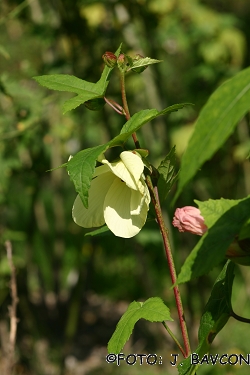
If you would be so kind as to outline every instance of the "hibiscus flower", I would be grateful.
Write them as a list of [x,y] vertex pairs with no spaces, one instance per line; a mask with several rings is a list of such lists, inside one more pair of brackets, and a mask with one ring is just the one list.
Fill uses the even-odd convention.
[[74,203],[72,213],[75,223],[85,228],[98,227],[106,224],[111,231],[118,237],[130,238],[138,234],[146,221],[150,200],[150,194],[145,181],[144,170],[144,164],[141,157],[138,153],[131,151],[125,151],[120,154],[120,159],[114,162],[110,162],[104,158],[101,160],[102,166],[96,167],[89,191],[89,205],[88,209],[85,208],[79,195],[77,197]]

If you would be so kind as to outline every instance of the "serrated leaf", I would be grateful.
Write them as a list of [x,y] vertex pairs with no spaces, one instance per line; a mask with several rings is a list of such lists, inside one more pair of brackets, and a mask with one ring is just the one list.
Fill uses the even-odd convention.
[[159,115],[164,115],[168,114],[172,112],[178,111],[180,109],[184,108],[186,106],[194,106],[194,104],[192,103],[177,103],[179,104],[175,104],[170,106],[159,112]]
[[100,93],[96,89],[96,84],[82,80],[72,75],[64,74],[57,74],[53,75],[46,75],[33,77],[39,84],[47,88],[54,90],[71,92],[76,93],[80,95],[84,95],[86,93],[90,95]]
[[181,168],[179,178],[179,184],[175,199],[176,200],[185,185],[198,171],[205,161],[211,158],[213,154],[217,151],[230,135],[233,131],[238,122],[250,108],[250,67],[239,73],[234,77],[223,84],[213,93],[200,113],[195,125],[195,129],[189,141],[187,149],[183,156],[181,163]]
[[34,78],[38,83],[47,88],[54,90],[72,92],[78,94],[77,96],[70,99],[65,102],[63,106],[63,114],[70,110],[75,108],[86,101],[99,97],[104,93],[93,83],[82,80],[72,75],[56,74],[54,75],[47,75],[35,77]]
[[94,172],[96,161],[98,157],[101,153],[105,152],[108,147],[107,144],[86,149],[79,152],[72,158],[71,158],[67,164],[67,168],[70,178],[73,182],[77,192],[80,196],[83,203],[86,208],[88,208],[88,192],[90,185]]
[[225,259],[225,254],[228,247],[234,239],[240,232],[241,228],[249,217],[250,209],[250,196],[241,200],[228,200],[224,199],[216,200],[210,200],[203,202],[196,201],[202,214],[209,229],[201,238],[200,240],[187,258],[178,276],[177,283],[181,283],[189,281],[192,278],[197,277],[209,272],[211,269]]
[[123,315],[117,325],[116,329],[111,338],[108,344],[108,352],[118,354],[121,350],[126,342],[129,338],[133,330],[135,324],[138,320],[142,318],[152,322],[161,322],[166,320],[171,321],[173,320],[170,315],[169,309],[163,302],[159,297],[152,297],[145,301],[144,303],[135,301],[130,304],[127,310]]
[[163,159],[160,165],[157,169],[159,173],[159,178],[157,183],[158,191],[160,199],[160,202],[163,202],[167,196],[173,185],[177,178],[177,175],[175,170],[176,164],[175,145],[170,151],[167,156]]
[[137,60],[134,59],[132,65],[131,64],[131,69],[133,68],[137,68],[141,67],[146,66],[157,63],[162,62],[162,60],[153,59],[148,57],[144,57],[146,58],[135,59]]
[[132,132],[131,134],[136,131],[144,124],[150,121],[155,118],[159,115],[159,112],[155,109],[145,109],[147,110],[142,110],[133,115],[124,125],[121,130],[120,133],[121,134]]
[[47,172],[51,172],[56,170],[59,169],[67,167],[67,164],[69,163],[65,163],[57,167],[47,170],[45,171]]
[[183,103],[179,104],[176,104],[168,107],[161,111],[159,111],[155,109],[148,109],[140,111],[135,114],[125,123],[120,132],[120,134],[126,133],[129,132],[136,132],[141,126],[150,121],[158,117],[158,116],[165,115],[174,111],[181,109],[186,106],[191,105],[193,105],[190,103]]
[[86,93],[82,95],[78,95],[70,99],[65,101],[63,105],[63,114],[67,113],[67,112],[76,108],[82,104],[90,100],[98,98],[97,94],[91,94],[86,92]]
[[[89,100],[104,96],[106,90],[109,82],[109,77],[111,72],[113,68],[105,66],[100,79],[95,83],[89,82],[78,78],[72,75],[66,75],[60,74],[39,76],[33,77],[37,82],[43,86],[53,90],[72,92],[77,94],[77,96],[70,99],[65,102],[63,106],[63,112],[64,114],[69,111],[76,108],[80,105]],[[118,56],[120,52],[122,43],[114,54]]]
[[[201,320],[198,335],[198,341],[199,343],[197,349],[194,351],[198,356],[197,360],[201,361],[204,355],[208,355],[211,344],[218,333],[226,325],[231,313],[231,303],[232,289],[234,277],[234,265],[232,262],[228,261],[218,277],[214,285],[209,299],[205,307]],[[193,363],[192,365],[191,356],[178,365],[179,375],[194,375],[200,364]]]

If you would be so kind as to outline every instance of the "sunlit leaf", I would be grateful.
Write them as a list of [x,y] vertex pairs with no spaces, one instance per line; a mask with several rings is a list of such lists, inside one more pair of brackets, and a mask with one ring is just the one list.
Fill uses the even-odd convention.
[[71,180],[73,181],[75,188],[77,192],[80,196],[83,203],[86,208],[88,208],[88,192],[90,185],[94,172],[96,161],[99,155],[105,151],[108,147],[106,144],[83,150],[78,153],[72,158],[70,160],[67,165],[67,169]]
[[133,115],[125,124],[122,128],[120,132],[120,134],[126,133],[129,132],[136,132],[141,126],[150,121],[158,117],[159,116],[167,114],[178,110],[181,109],[186,106],[191,105],[193,105],[190,103],[183,103],[179,104],[175,104],[177,105],[170,106],[161,111],[159,111],[155,109],[148,109],[140,111]]
[[[33,77],[39,84],[49,89],[61,91],[72,92],[78,95],[66,101],[63,106],[63,112],[64,114],[69,111],[76,108],[80,105],[87,101],[102,97],[103,97],[107,88],[109,81],[109,77],[111,72],[113,68],[105,66],[101,76],[100,80],[96,83],[89,82],[78,78],[72,75],[57,74],[53,75],[48,75]],[[116,57],[120,53],[121,45],[120,45],[116,52]]]
[[108,344],[108,353],[119,353],[129,338],[134,328],[135,323],[142,318],[147,320],[151,322],[161,322],[166,320],[171,321],[173,320],[170,315],[169,309],[163,302],[159,297],[153,297],[143,302],[137,302],[135,301],[130,304],[127,310],[123,315],[117,325],[116,329],[111,338]]
[[131,69],[135,69],[147,66],[153,64],[158,63],[163,61],[161,60],[154,59],[147,57],[141,57],[143,58],[133,59],[132,60]]

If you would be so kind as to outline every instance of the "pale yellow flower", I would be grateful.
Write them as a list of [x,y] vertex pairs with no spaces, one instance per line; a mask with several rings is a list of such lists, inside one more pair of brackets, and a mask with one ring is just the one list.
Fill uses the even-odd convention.
[[75,223],[85,228],[98,227],[106,223],[109,229],[118,237],[129,238],[134,236],[139,233],[146,221],[150,200],[150,195],[143,172],[144,168],[144,164],[139,154],[131,151],[125,151],[120,154],[120,160],[111,163],[105,158],[101,160],[102,166],[96,167],[89,191],[89,206],[86,210],[78,194],[74,203],[72,213]]

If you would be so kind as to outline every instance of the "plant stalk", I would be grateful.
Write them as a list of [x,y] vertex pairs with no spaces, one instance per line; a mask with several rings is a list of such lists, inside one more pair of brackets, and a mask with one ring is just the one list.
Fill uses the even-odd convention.
[[178,347],[185,358],[185,352],[178,340],[170,329],[164,321],[162,323],[164,327],[167,331]]
[[[123,107],[127,121],[131,118],[127,102],[125,86],[125,74],[124,72],[120,72],[121,93],[122,97]],[[135,131],[132,135],[132,137],[134,141],[136,148],[140,149],[140,144],[138,140]]]
[[178,313],[185,351],[184,352],[184,357],[187,358],[191,353],[191,351],[188,334],[184,313],[181,297],[178,285],[175,286],[177,279],[174,262],[171,249],[170,242],[168,236],[168,231],[165,225],[163,217],[158,194],[158,190],[156,186],[154,187],[152,183],[151,177],[147,174],[146,180],[152,195],[152,199],[155,209],[157,219],[160,229],[163,240],[164,247],[169,267],[172,284],[175,285],[173,288]]

